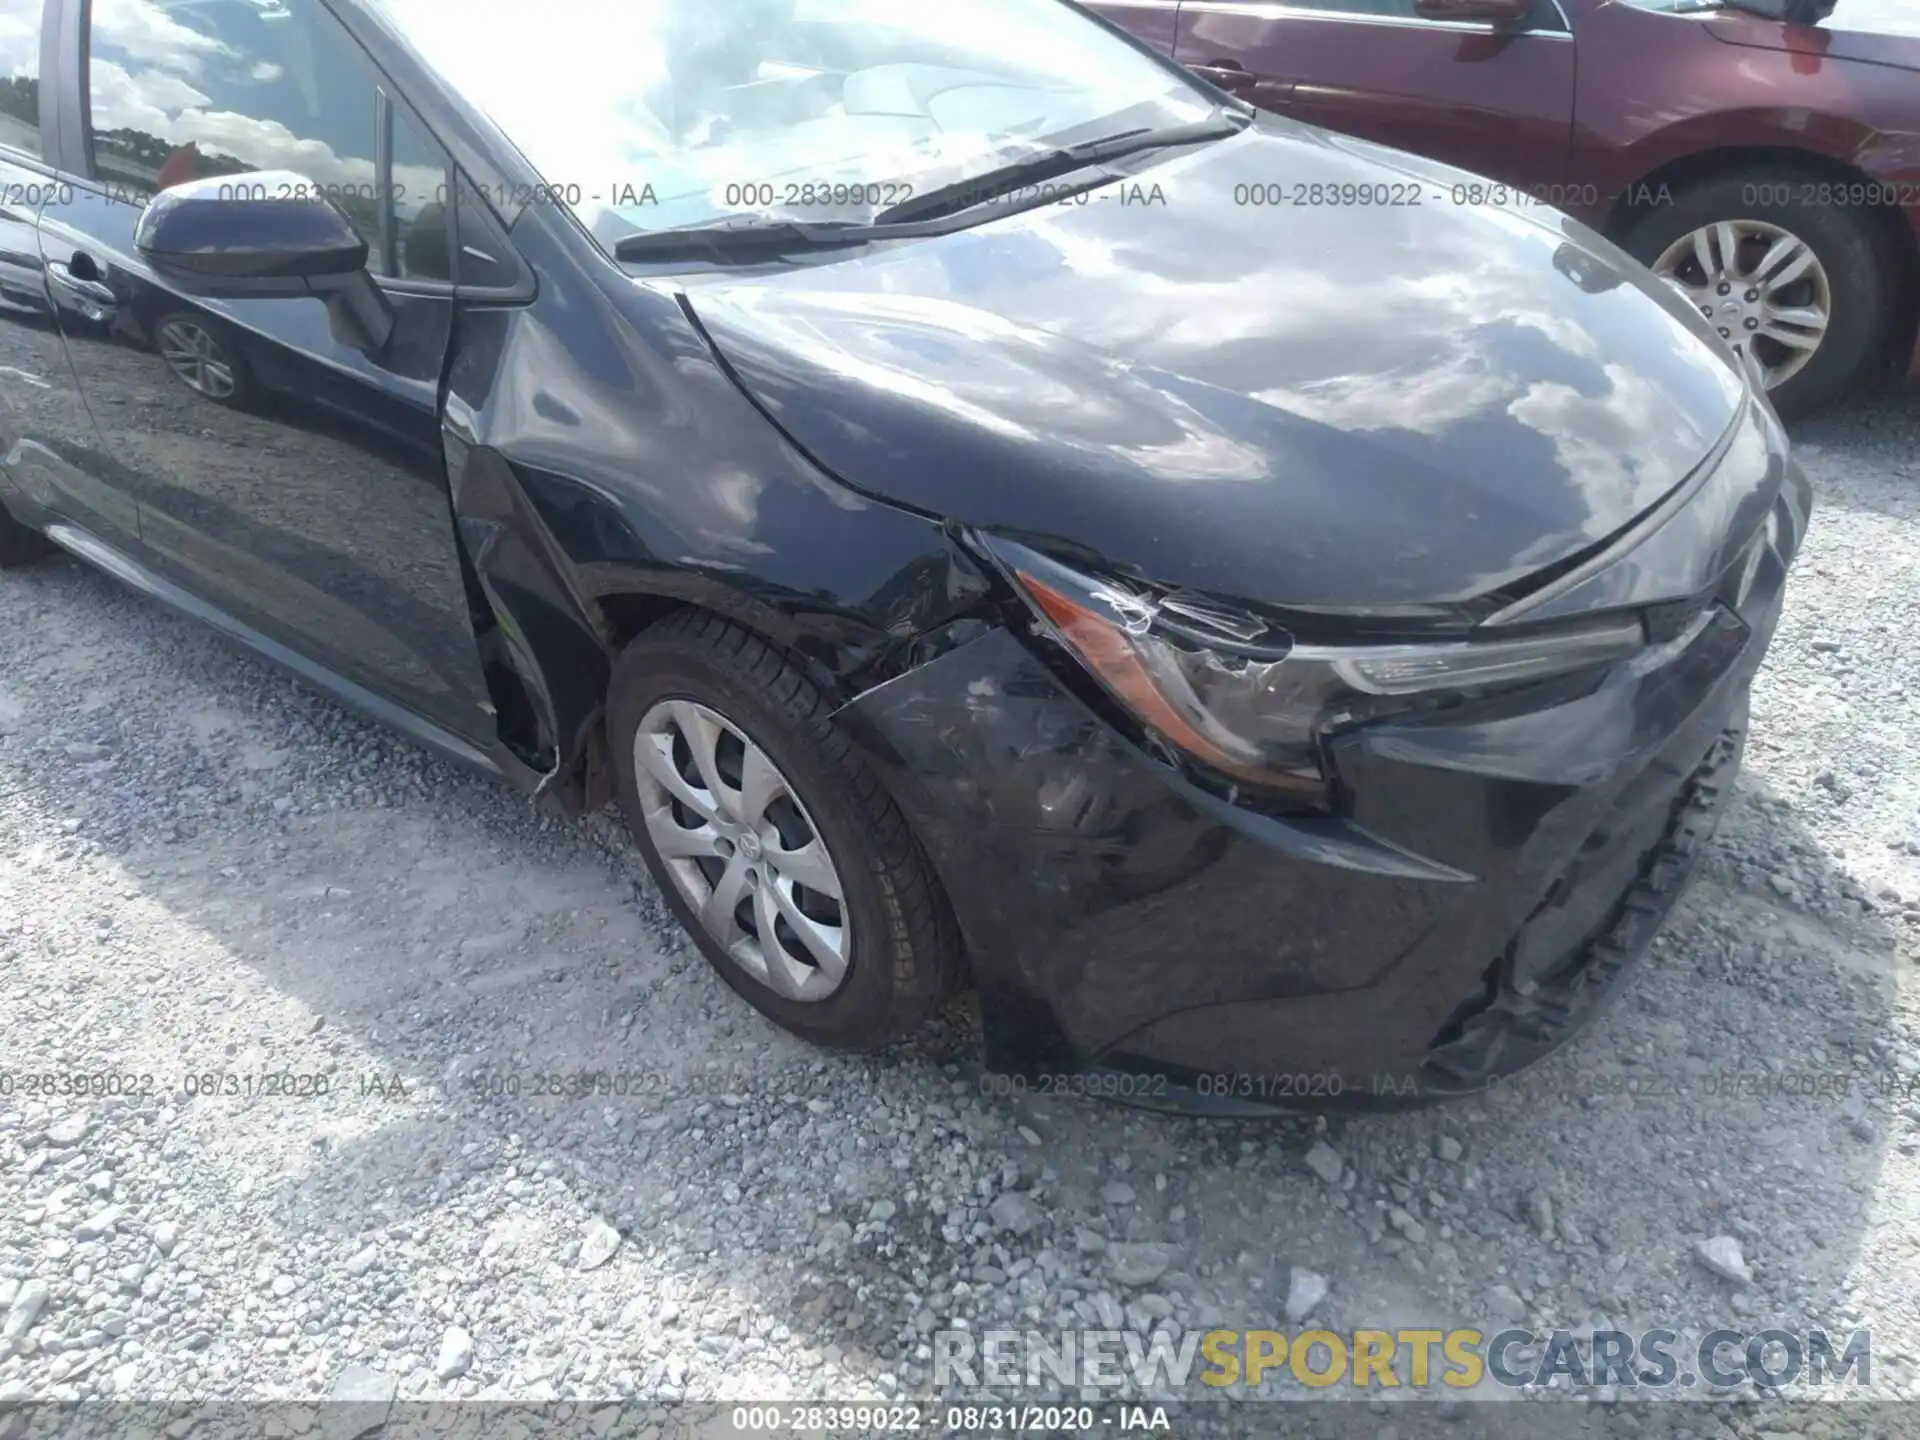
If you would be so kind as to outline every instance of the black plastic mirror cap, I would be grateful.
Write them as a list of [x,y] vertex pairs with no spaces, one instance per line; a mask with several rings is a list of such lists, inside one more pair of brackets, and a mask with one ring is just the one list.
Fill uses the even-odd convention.
[[184,281],[295,282],[343,279],[366,269],[368,245],[343,212],[308,179],[288,170],[199,178],[159,192],[147,205],[135,232],[135,246],[154,267]]

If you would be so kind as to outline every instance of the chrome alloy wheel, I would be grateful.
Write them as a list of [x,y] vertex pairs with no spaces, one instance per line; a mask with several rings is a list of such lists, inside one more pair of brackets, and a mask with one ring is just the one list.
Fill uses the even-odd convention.
[[825,1000],[839,989],[845,979],[851,938],[840,875],[823,839],[789,780],[758,745],[734,723],[705,705],[678,699],[659,702],[645,713],[634,736],[634,774],[649,837],[702,927],[748,975],[785,999],[806,1002]]
[[1809,244],[1779,226],[1753,220],[1727,220],[1704,226],[1673,242],[1654,263],[1651,269],[1677,287],[1733,347],[1757,384],[1771,390],[1780,386],[1805,369],[1822,342],[1832,315],[1830,278]]
[[231,364],[218,344],[205,329],[189,320],[176,318],[165,322],[160,326],[157,337],[160,354],[171,370],[192,389],[212,399],[223,400],[234,395],[235,383]]

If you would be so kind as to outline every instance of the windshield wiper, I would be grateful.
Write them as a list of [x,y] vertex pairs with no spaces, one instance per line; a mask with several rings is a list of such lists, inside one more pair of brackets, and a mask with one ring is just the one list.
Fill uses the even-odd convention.
[[638,233],[616,240],[612,252],[620,262],[712,257],[718,260],[737,260],[762,254],[773,256],[798,250],[829,248],[863,244],[884,234],[877,226],[864,222],[842,221],[807,222],[766,217],[748,216],[703,225]]
[[808,221],[748,214],[688,227],[636,233],[613,242],[614,257],[623,262],[712,258],[718,262],[743,261],[801,251],[857,246],[880,240],[941,233],[943,220],[999,198],[1016,189],[1145,150],[1197,144],[1239,133],[1250,119],[1225,113],[1205,121],[1158,129],[1144,127],[1020,158],[997,170],[929,190],[874,213],[869,219]]
[[1251,121],[1249,116],[1223,113],[1207,120],[1157,129],[1144,127],[1022,157],[999,168],[917,194],[876,212],[872,222],[882,225],[914,222],[949,215],[990,203],[1018,189],[1146,150],[1198,144],[1239,133]]

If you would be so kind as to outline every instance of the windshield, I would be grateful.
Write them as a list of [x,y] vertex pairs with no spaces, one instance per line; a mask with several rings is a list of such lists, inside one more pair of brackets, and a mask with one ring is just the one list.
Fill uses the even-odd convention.
[[744,217],[859,220],[926,189],[981,174],[1032,153],[1125,130],[1193,123],[1213,114],[1213,101],[1172,72],[1056,0],[542,0],[379,0],[381,7],[443,77],[489,115],[606,249],[635,233]]

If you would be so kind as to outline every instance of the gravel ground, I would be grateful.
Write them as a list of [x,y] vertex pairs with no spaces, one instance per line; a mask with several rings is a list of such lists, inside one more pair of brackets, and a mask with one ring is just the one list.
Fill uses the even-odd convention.
[[[1798,437],[1820,506],[1756,700],[1745,776],[1706,867],[1625,999],[1571,1050],[1487,1100],[1383,1119],[1203,1125],[1093,1103],[984,1095],[964,1006],[910,1047],[874,1060],[825,1056],[778,1032],[739,1002],[675,936],[635,854],[608,820],[568,826],[337,708],[194,627],[64,559],[0,579],[0,1074],[0,1402],[97,1397],[309,1401],[335,1394],[540,1400],[926,1396],[936,1328],[1286,1326],[1289,1288],[1327,1286],[1310,1317],[1330,1327],[1872,1328],[1874,1397],[1920,1398],[1920,1052],[1913,995],[1920,878],[1920,401],[1892,398],[1827,416]],[[1683,1411],[1685,1434],[1854,1433],[1854,1417],[1783,1419],[1778,1397],[1749,1389]],[[1379,1404],[1259,1411],[1258,1433],[1329,1433],[1331,1409],[1369,1436],[1416,1433]],[[42,1071],[152,1077],[146,1094],[50,1102],[24,1089]],[[1646,1405],[1562,1406],[1592,1435],[1649,1434]],[[626,1096],[535,1095],[542,1075],[622,1074]],[[1714,1077],[1733,1071],[1846,1094],[1728,1095]],[[1495,1408],[1467,1403],[1419,1413],[1454,1434],[1491,1433]]]

